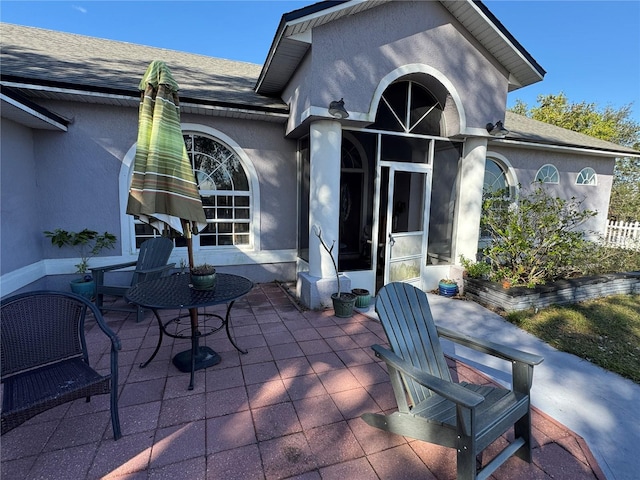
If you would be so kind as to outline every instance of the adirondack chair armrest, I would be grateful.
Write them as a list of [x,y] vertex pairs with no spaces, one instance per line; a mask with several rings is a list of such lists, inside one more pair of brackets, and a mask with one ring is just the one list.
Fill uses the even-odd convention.
[[376,356],[384,360],[389,368],[394,369],[411,378],[430,390],[460,406],[471,409],[476,407],[484,401],[484,397],[481,395],[464,388],[460,385],[443,380],[416,368],[401,358],[393,352],[377,344],[372,346]]
[[128,262],[100,267],[95,267],[91,268],[91,272],[94,277],[108,271],[121,269],[135,266],[137,263],[137,261]]
[[136,270],[139,277],[139,281],[144,281],[146,276],[167,271],[167,272],[175,267],[175,263],[168,264],[153,268],[141,270]]
[[532,367],[541,363],[544,359],[544,357],[526,352],[503,345],[477,338],[473,338],[445,328],[438,326],[437,329],[439,336],[446,338],[456,343],[493,356],[514,362],[523,363]]

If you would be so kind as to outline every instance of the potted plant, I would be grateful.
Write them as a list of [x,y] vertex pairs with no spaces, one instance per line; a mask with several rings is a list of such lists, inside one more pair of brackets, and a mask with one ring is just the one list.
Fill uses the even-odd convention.
[[359,288],[355,288],[350,291],[356,296],[355,307],[360,308],[366,308],[370,305],[371,297],[370,292],[366,289]]
[[190,269],[190,277],[193,288],[197,290],[211,290],[215,288],[217,283],[215,266],[205,263],[204,264],[196,265]]
[[77,279],[71,281],[71,290],[75,293],[79,294],[89,299],[93,298],[95,294],[95,283],[92,278],[87,272],[89,268],[88,263],[90,259],[98,254],[104,249],[113,249],[118,237],[108,232],[100,234],[96,231],[85,228],[81,231],[77,232],[69,231],[57,228],[53,231],[44,231],[44,235],[51,239],[51,243],[61,248],[66,246],[76,248],[80,256],[80,262],[75,265],[77,273],[82,274],[81,278]]
[[342,292],[339,271],[336,261],[332,254],[335,243],[335,239],[332,243],[331,247],[328,246],[322,237],[322,233],[320,227],[314,227],[314,232],[324,249],[329,255],[332,261],[337,281],[337,292],[331,295],[332,302],[334,307],[335,315],[341,318],[347,318],[352,316],[357,296],[349,292]]
[[456,281],[448,278],[444,278],[439,280],[439,294],[447,297],[451,297],[457,294],[458,290],[458,286]]

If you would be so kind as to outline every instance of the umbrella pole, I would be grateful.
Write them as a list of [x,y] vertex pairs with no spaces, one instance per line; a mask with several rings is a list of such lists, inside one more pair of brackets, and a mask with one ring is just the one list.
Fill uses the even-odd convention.
[[[197,359],[200,353],[199,348],[199,341],[200,333],[198,329],[198,313],[196,308],[190,308],[189,310],[192,334],[191,365],[191,378],[189,388],[189,390],[193,389],[194,379],[194,372]],[[188,259],[190,269],[194,267],[193,244],[191,226],[190,222],[182,219],[182,225],[187,245]]]
[[190,269],[194,267],[193,246],[192,233],[191,228],[191,224],[189,221],[182,219],[181,222],[182,222],[183,230],[187,244],[188,260],[189,265]]
[[[194,267],[193,246],[191,226],[190,222],[183,219],[182,222],[183,229],[187,245],[189,267],[190,269]],[[189,309],[190,314],[192,331],[197,335],[198,321],[197,309]],[[197,351],[197,349],[193,351]]]

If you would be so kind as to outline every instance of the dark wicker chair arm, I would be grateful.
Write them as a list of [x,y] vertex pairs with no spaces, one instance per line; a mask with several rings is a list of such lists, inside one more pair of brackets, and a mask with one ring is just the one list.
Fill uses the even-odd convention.
[[116,352],[121,349],[121,342],[119,338],[113,330],[108,326],[104,320],[103,316],[99,309],[92,303],[87,302],[87,307],[91,312],[95,320],[100,329],[105,333],[109,339],[111,343],[112,347],[112,351]]

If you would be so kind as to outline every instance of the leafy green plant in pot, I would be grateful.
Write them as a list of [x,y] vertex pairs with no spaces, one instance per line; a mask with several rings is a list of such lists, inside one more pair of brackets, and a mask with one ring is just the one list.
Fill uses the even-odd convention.
[[332,243],[331,247],[329,247],[322,237],[322,230],[318,227],[314,227],[314,233],[318,238],[321,245],[331,258],[337,282],[337,292],[331,295],[335,313],[336,316],[342,318],[348,318],[352,316],[357,296],[353,293],[341,291],[341,282],[338,267],[335,259],[332,254],[333,249],[335,245],[335,239]]
[[215,288],[217,283],[215,266],[205,263],[204,264],[196,265],[190,269],[190,277],[193,288],[197,290],[211,290]]
[[65,247],[75,248],[79,254],[81,261],[75,265],[77,273],[82,274],[81,278],[77,279],[71,281],[71,290],[75,293],[79,294],[89,299],[93,298],[95,294],[95,283],[90,275],[87,273],[89,269],[89,260],[100,253],[104,249],[113,249],[118,237],[108,232],[100,234],[96,231],[85,228],[81,231],[77,232],[69,231],[57,228],[53,231],[44,231],[44,235],[50,239],[52,244],[60,248]]

